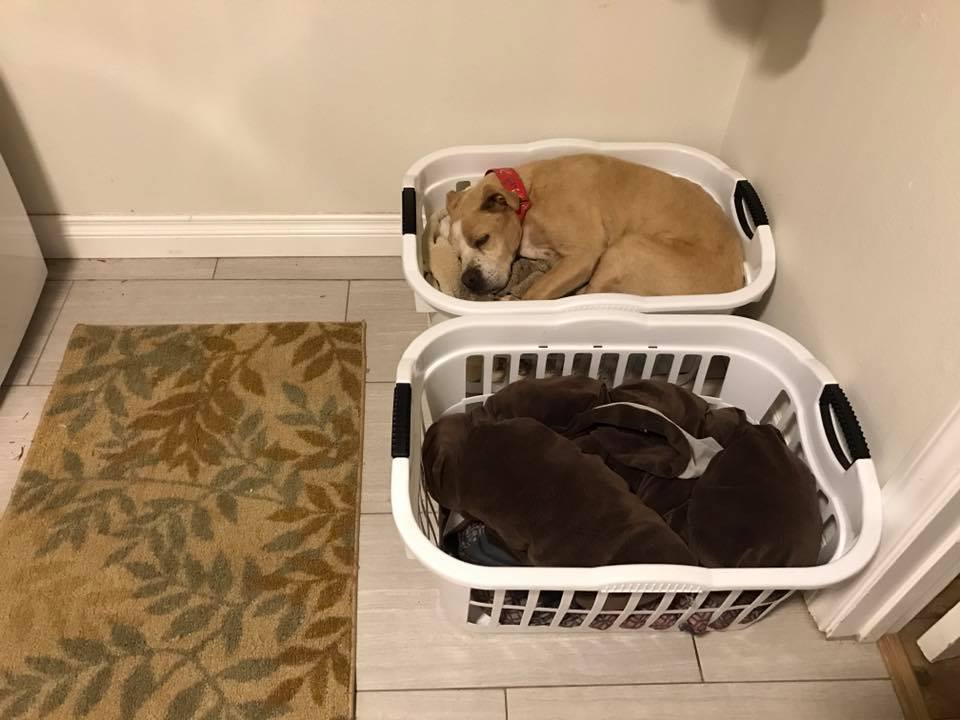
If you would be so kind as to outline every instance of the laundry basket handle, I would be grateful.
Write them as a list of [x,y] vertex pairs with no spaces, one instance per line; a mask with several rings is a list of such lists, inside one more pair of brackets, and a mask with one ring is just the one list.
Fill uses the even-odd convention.
[[402,193],[402,235],[417,234],[417,199],[415,187],[404,187]]
[[391,452],[392,458],[409,458],[410,452],[411,405],[412,393],[410,383],[397,383],[394,390],[393,407]]
[[[846,470],[857,460],[870,458],[869,448],[856,415],[846,395],[839,385],[834,383],[824,386],[819,401],[821,418],[826,436],[830,447],[841,466]],[[849,454],[845,453],[837,434],[836,424],[842,432]],[[836,417],[836,423],[832,420]]]
[[749,212],[755,228],[764,225],[769,225],[769,220],[758,194],[749,181],[742,179],[736,183],[734,195],[734,203],[738,221],[741,227],[748,238],[753,238],[754,232],[744,212],[744,205]]

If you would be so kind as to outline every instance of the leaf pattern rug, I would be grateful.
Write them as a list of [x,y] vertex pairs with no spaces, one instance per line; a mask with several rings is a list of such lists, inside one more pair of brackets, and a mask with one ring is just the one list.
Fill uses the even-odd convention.
[[361,324],[286,323],[282,324],[124,327],[77,326],[26,462],[0,526],[0,718],[158,718],[170,720],[251,720],[286,716],[321,720],[353,716],[357,541],[364,371],[364,330]]

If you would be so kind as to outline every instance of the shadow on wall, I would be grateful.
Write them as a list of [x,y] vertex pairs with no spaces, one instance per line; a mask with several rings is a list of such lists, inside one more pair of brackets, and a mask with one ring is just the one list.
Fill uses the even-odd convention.
[[735,309],[732,314],[754,320],[761,319],[775,291],[775,287],[777,282],[776,274],[771,284],[760,300]]
[[[753,4],[731,0],[707,0],[711,15],[723,30],[746,41],[756,40],[754,67],[766,75],[781,75],[789,71],[803,59],[809,50],[812,38],[824,14],[824,0],[771,0],[758,12]],[[763,35],[764,13],[771,12],[774,4],[784,7],[779,16],[789,15],[792,32],[789,36],[779,36],[777,44],[772,44]]]
[[59,205],[41,159],[3,78],[0,73],[0,151],[21,197],[26,205],[29,197],[33,202],[26,208],[27,214],[59,214]]

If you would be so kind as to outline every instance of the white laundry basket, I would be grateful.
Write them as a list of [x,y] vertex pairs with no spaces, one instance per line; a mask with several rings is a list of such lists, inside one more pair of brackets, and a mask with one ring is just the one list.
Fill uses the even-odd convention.
[[744,288],[726,293],[678,296],[645,297],[620,293],[588,294],[553,300],[524,301],[523,311],[532,313],[565,312],[575,309],[621,309],[639,312],[726,313],[760,299],[773,280],[775,269],[775,255],[773,237],[763,205],[751,184],[740,174],[710,154],[683,145],[664,143],[609,143],[570,139],[557,139],[524,144],[453,147],[430,154],[416,162],[404,176],[402,196],[402,259],[405,278],[414,292],[418,312],[438,313],[442,318],[476,314],[494,314],[503,310],[496,303],[465,300],[449,296],[432,287],[424,278],[420,237],[430,214],[445,204],[445,195],[461,180],[475,181],[483,177],[485,170],[577,153],[598,153],[653,167],[698,183],[712,196],[729,215],[738,229],[744,246]]
[[[408,552],[437,576],[445,609],[452,620],[474,628],[506,631],[560,629],[738,629],[757,621],[796,590],[815,590],[836,584],[859,572],[873,556],[880,540],[881,518],[880,493],[873,464],[852,408],[829,372],[793,339],[761,323],[733,316],[645,315],[628,312],[584,311],[570,314],[471,316],[440,323],[413,341],[398,365],[393,418],[392,512]],[[438,508],[423,486],[420,451],[425,429],[442,414],[461,411],[519,376],[524,365],[537,374],[582,372],[612,385],[653,377],[681,384],[698,393],[740,407],[754,420],[779,426],[788,444],[807,464],[818,481],[824,542],[817,567],[722,569],[655,564],[577,568],[549,567],[483,567],[462,562],[439,549]],[[468,360],[474,369],[482,361],[482,375],[467,372]]]

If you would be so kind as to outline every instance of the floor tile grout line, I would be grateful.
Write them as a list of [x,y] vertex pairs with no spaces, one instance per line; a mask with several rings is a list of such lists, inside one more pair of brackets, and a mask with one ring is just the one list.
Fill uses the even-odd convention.
[[504,720],[509,720],[509,706],[508,699],[507,688],[502,688],[503,695],[504,701]]
[[701,682],[705,682],[705,678],[702,665],[701,659],[699,655],[699,651],[696,639],[696,637],[691,635],[691,639],[697,663],[698,669],[700,676]]
[[209,279],[212,280],[216,279],[216,276],[220,260],[218,256],[217,258],[214,258],[215,262],[213,267],[213,271]]
[[373,277],[369,278],[363,277],[308,277],[286,276],[263,276],[261,277],[219,277],[211,279],[221,281],[293,281],[334,282],[399,282],[405,280],[402,278],[377,278]]
[[27,381],[27,385],[30,385],[35,375],[50,339],[53,333],[74,288],[74,281],[70,280],[63,301],[57,310],[56,315],[48,333],[44,340],[43,344]]
[[402,282],[402,279],[352,278],[334,277],[330,278],[294,277],[245,277],[241,278],[225,277],[176,277],[172,276],[158,277],[121,277],[116,276],[112,277],[80,278],[60,279],[51,277],[48,281],[59,282],[170,282],[177,281],[208,282],[212,281],[219,282],[278,282],[285,281],[308,282],[348,283],[352,281],[361,282]]
[[580,689],[593,688],[638,687],[678,685],[679,686],[704,685],[741,685],[748,686],[770,684],[842,683],[889,682],[890,677],[865,677],[861,678],[839,678],[772,680],[701,681],[696,680],[684,681],[640,682],[631,683],[627,682],[583,684],[534,685],[520,685],[503,688],[496,685],[488,686],[422,687],[388,688],[358,688],[357,693],[402,693],[450,691],[495,691],[501,688],[506,694],[513,690],[552,690],[564,688],[575,688]]
[[353,280],[347,280],[347,287],[345,304],[344,317],[344,322],[348,322],[349,312],[350,297],[352,285]]

